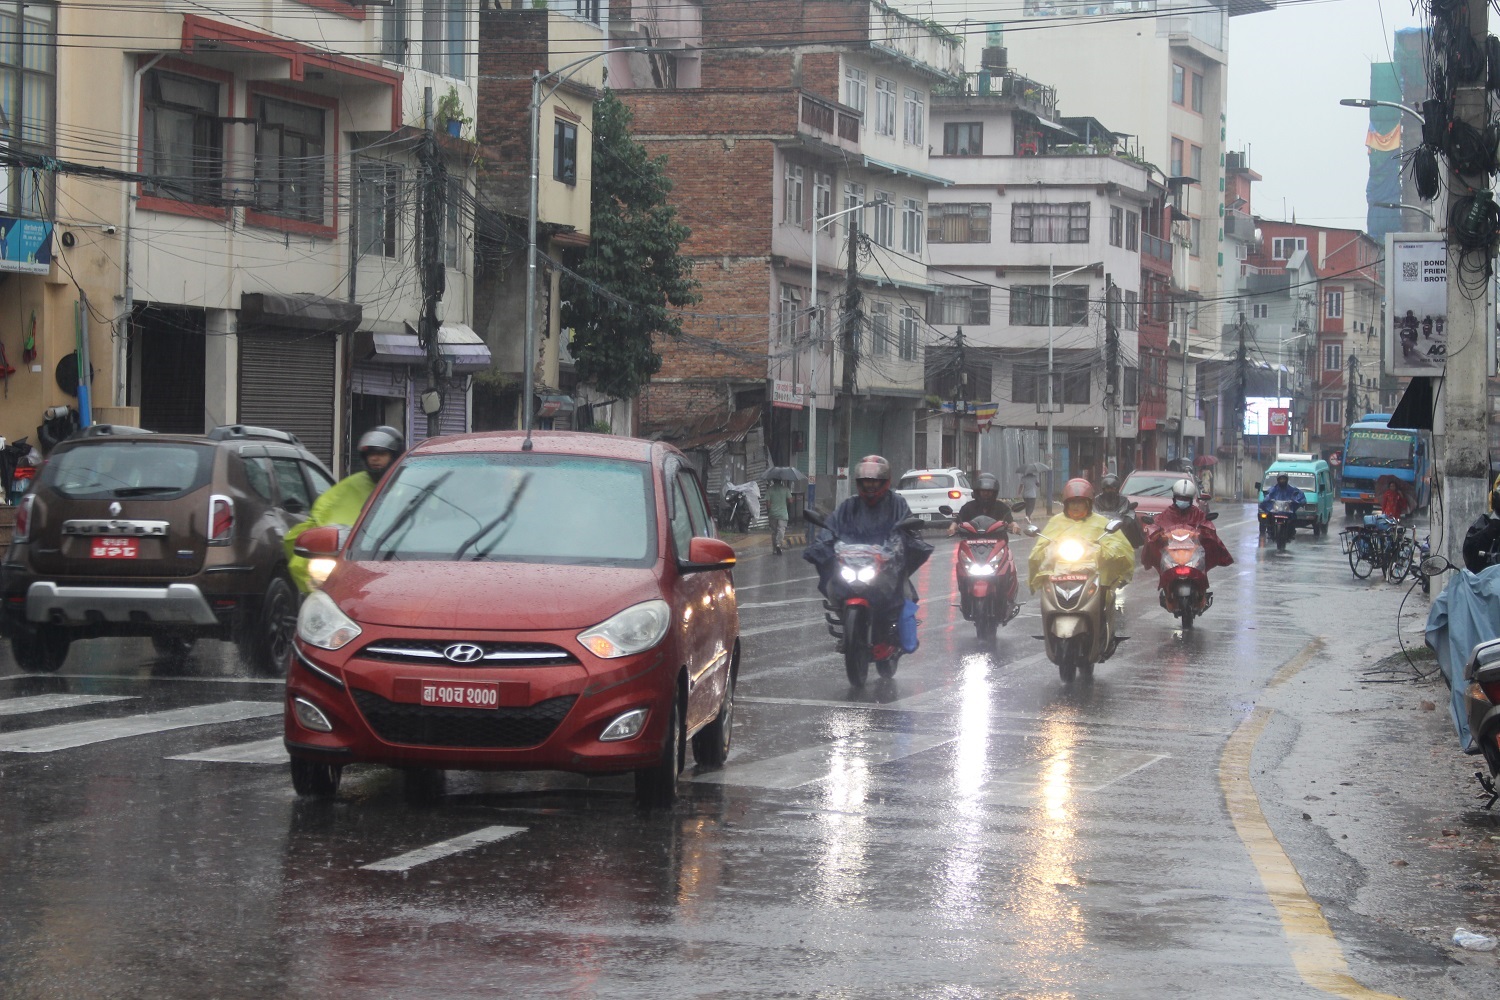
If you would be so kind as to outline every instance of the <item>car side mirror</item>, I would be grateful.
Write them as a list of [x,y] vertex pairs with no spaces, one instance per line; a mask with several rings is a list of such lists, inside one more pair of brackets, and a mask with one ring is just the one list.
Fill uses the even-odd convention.
[[736,564],[736,555],[734,549],[721,539],[705,537],[695,537],[690,540],[687,559],[678,563],[679,572],[686,573],[733,569]]
[[345,529],[337,525],[315,527],[301,533],[295,540],[294,550],[296,555],[305,558],[329,557],[337,555],[341,549]]
[[1206,521],[1214,521],[1219,517],[1219,512],[1211,512],[1206,515]]
[[940,505],[938,508],[939,512],[950,517],[954,515],[954,511],[952,507],[948,505]]

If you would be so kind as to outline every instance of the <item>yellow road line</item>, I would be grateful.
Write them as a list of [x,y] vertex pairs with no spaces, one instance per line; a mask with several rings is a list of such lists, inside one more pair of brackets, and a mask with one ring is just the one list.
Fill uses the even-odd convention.
[[[1271,718],[1270,710],[1260,705],[1232,733],[1220,761],[1219,780],[1232,821],[1281,920],[1290,945],[1293,962],[1300,976],[1310,985],[1331,994],[1355,1000],[1401,1000],[1393,995],[1370,990],[1352,977],[1341,948],[1316,901],[1311,898],[1292,863],[1272,831],[1259,806],[1250,775],[1251,758],[1257,741]],[[1279,671],[1266,688],[1272,689],[1302,670],[1323,647],[1322,639],[1315,639]]]

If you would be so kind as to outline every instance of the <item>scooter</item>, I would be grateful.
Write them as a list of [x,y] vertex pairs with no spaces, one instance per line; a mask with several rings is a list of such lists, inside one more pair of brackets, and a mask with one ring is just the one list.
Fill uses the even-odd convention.
[[1289,500],[1267,500],[1261,502],[1261,515],[1264,525],[1264,530],[1273,538],[1278,552],[1284,552],[1295,533],[1294,515],[1297,504]]
[[[881,545],[858,544],[835,540],[833,565],[824,607],[830,634],[841,642],[848,682],[855,688],[864,687],[872,660],[881,678],[894,677],[902,654],[916,650],[915,589],[906,577],[904,531],[919,530],[924,522],[920,517],[910,517],[899,523],[888,539]],[[810,509],[803,514],[806,520],[819,528],[828,528],[825,518]],[[899,599],[904,612],[894,616],[888,611]]]
[[[1159,601],[1162,607],[1180,619],[1183,629],[1191,628],[1195,619],[1213,605],[1213,595],[1208,586],[1206,553],[1201,541],[1201,531],[1199,527],[1178,526],[1164,530],[1158,573]],[[1141,517],[1145,523],[1154,524],[1155,517],[1147,513]],[[1218,513],[1207,514],[1207,521],[1216,520]]]
[[[1039,589],[1041,614],[1048,657],[1058,668],[1063,683],[1071,683],[1080,670],[1088,678],[1096,663],[1106,660],[1114,653],[1120,640],[1116,630],[1114,589],[1101,586],[1098,568],[1098,543],[1090,544],[1076,538],[1051,539],[1032,524],[1025,530],[1029,536],[1047,538],[1051,542],[1039,574],[1043,579]],[[1105,529],[1112,534],[1123,526],[1121,519],[1111,519]]]
[[[955,562],[955,570],[963,617],[974,623],[977,637],[981,642],[993,642],[998,627],[1010,623],[1019,611],[1019,582],[1017,570],[1007,539],[1008,523],[983,516],[959,524],[956,530],[960,539]],[[955,516],[951,506],[943,505],[938,510],[946,516]]]

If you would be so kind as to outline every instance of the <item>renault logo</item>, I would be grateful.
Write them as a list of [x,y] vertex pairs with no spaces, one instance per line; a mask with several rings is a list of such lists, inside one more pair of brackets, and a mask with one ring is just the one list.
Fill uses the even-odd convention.
[[119,517],[123,509],[120,503],[116,501],[117,502],[111,502],[108,508],[108,512],[111,517]]
[[454,663],[473,663],[483,658],[484,652],[482,648],[470,643],[458,643],[449,646],[443,650],[443,656]]

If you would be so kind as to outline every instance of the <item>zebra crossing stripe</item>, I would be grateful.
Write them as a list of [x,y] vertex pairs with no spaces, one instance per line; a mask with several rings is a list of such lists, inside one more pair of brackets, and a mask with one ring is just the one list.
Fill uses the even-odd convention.
[[59,693],[11,698],[0,701],[0,716],[7,716],[27,714],[79,706],[129,700],[133,700],[133,696],[117,696],[70,694]]
[[277,716],[284,710],[279,702],[231,701],[113,719],[55,725],[0,734],[0,752],[31,753],[47,753],[125,738],[199,726]]
[[361,870],[398,872],[409,870],[415,866],[461,853],[524,832],[526,828],[496,825],[487,827],[380,861],[361,866]]
[[168,757],[169,760],[224,763],[284,765],[289,759],[282,736],[269,739],[222,746],[196,752]]

